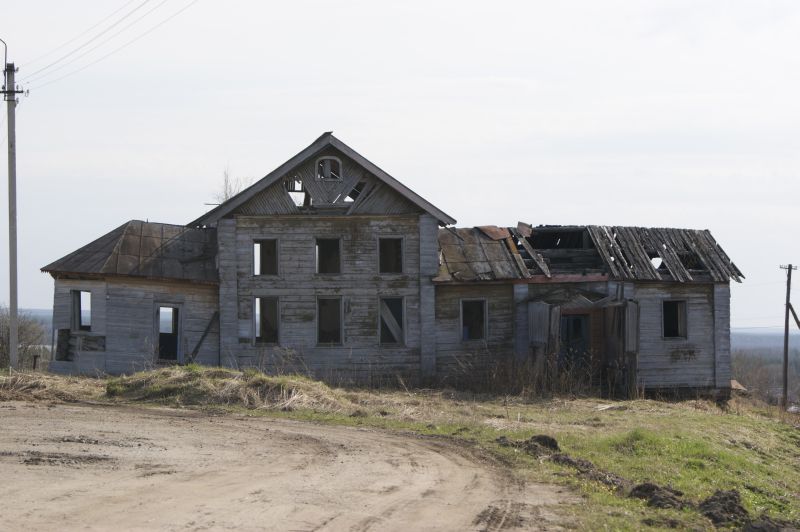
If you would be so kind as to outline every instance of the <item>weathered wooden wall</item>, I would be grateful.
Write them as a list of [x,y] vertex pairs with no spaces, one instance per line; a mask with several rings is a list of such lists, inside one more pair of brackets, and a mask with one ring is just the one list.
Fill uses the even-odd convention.
[[[514,312],[515,304],[512,284],[487,284],[485,285],[437,285],[436,290],[436,359],[437,377],[445,382],[450,379],[465,380],[472,378],[482,379],[480,372],[486,370],[496,361],[505,360],[514,355]],[[487,303],[487,340],[462,341],[461,316],[461,299],[485,299]]]
[[[186,356],[194,349],[218,307],[218,290],[216,285],[154,281],[120,277],[99,281],[55,279],[54,329],[69,329],[71,325],[71,290],[91,290],[92,306],[92,331],[72,333],[81,336],[105,336],[105,351],[77,351],[74,361],[52,361],[49,369],[54,372],[92,374],[99,373],[119,374],[131,372],[155,366],[158,328],[156,321],[156,306],[169,305],[179,308],[182,332],[181,347]],[[204,364],[217,365],[219,356],[219,325],[214,323],[199,349],[196,361]]]
[[[729,345],[714,346],[717,335],[715,324],[715,289],[713,284],[639,283],[634,286],[634,297],[640,304],[640,323],[638,369],[638,383],[646,389],[663,388],[700,388],[729,387],[730,370]],[[687,338],[664,338],[662,329],[663,317],[663,304],[664,300],[685,300],[687,304]],[[721,316],[728,307],[728,302],[720,298],[717,315]]]
[[[330,380],[373,382],[399,374],[405,378],[419,378],[421,349],[420,296],[427,297],[420,285],[420,267],[431,270],[431,265],[420,257],[421,227],[427,252],[430,253],[430,217],[415,214],[402,216],[322,216],[318,215],[242,216],[221,221],[218,227],[221,305],[223,340],[223,362],[236,366],[259,366],[279,371],[289,357],[294,359],[289,369],[298,368]],[[317,298],[325,296],[342,297],[344,306],[343,323],[343,341],[341,345],[317,345]],[[405,306],[405,346],[388,346],[379,344],[379,302],[381,297],[403,297]],[[279,297],[279,346],[255,345],[253,319],[254,297]],[[317,238],[341,238],[341,274],[316,274],[315,247]],[[279,271],[277,276],[256,276],[253,272],[253,241],[260,239],[277,239]],[[379,237],[403,237],[403,274],[378,273],[378,241]]]

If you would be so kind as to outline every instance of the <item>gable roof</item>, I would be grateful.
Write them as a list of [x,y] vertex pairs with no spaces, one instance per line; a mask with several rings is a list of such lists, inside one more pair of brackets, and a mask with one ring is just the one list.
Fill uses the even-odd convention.
[[216,222],[242,205],[259,193],[281,179],[286,174],[324,148],[331,146],[343,153],[398,193],[429,214],[437,219],[441,225],[451,225],[457,223],[454,219],[427,201],[334,136],[331,132],[326,132],[306,148],[252,185],[187,225],[193,227],[203,226]]
[[520,282],[541,282],[542,277],[567,276],[579,281],[588,275],[599,274],[615,280],[685,282],[728,282],[732,279],[740,283],[744,276],[716,241],[708,230],[611,226],[532,226],[521,223],[516,227],[483,226],[474,228],[447,228],[439,230],[438,241],[441,253],[440,270],[434,282],[471,282],[509,280]]
[[212,229],[195,229],[177,225],[154,223],[132,220],[116,228],[105,235],[41,269],[56,277],[60,274],[113,275],[212,283],[218,282],[215,260],[216,248],[216,231]]

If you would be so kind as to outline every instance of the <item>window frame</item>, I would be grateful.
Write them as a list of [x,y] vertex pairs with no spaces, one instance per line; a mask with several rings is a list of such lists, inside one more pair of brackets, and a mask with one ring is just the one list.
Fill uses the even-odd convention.
[[[471,297],[459,299],[459,338],[462,343],[474,343],[479,342],[483,343],[488,341],[489,317],[488,299],[485,297]],[[483,337],[479,339],[464,339],[464,309],[463,307],[465,302],[482,302],[483,306],[483,314],[484,318],[483,331]]]
[[[257,294],[252,296],[252,317],[251,321],[252,329],[252,346],[277,346],[281,345],[282,320],[281,305],[281,296],[265,295],[261,295]],[[275,300],[276,316],[276,342],[259,340],[257,335],[258,331],[257,312],[256,314],[257,303],[259,299],[271,299]]]
[[[406,347],[407,343],[407,326],[406,297],[398,295],[379,295],[378,300],[377,344],[379,348],[391,348]],[[402,329],[402,337],[398,342],[392,343],[383,343],[381,340],[381,317],[380,306],[383,299],[400,299],[401,301],[402,323],[400,324]]]
[[[281,270],[280,265],[280,239],[276,237],[259,237],[254,239],[253,237],[251,249],[251,274],[255,277],[280,277]],[[270,273],[266,274],[262,273],[256,273],[255,269],[256,263],[256,257],[255,248],[256,244],[260,244],[266,241],[271,241],[275,242],[275,273]],[[261,263],[260,256],[259,259],[259,266],[263,266]]]
[[[663,299],[661,302],[661,327],[662,339],[668,341],[678,341],[687,340],[689,336],[688,303],[688,299],[677,298]],[[683,312],[682,316],[683,322],[683,335],[673,336],[666,336],[665,317],[666,319],[665,310],[665,305],[668,303],[676,303],[683,304]],[[679,323],[679,331],[681,328]],[[679,313],[679,319],[681,317]]]
[[[337,347],[345,345],[344,336],[344,323],[345,319],[344,312],[344,298],[340,296],[317,295],[316,299],[315,318],[316,340],[316,347]],[[320,342],[320,300],[339,300],[339,342]]]
[[[341,275],[343,271],[343,238],[340,236],[329,237],[323,236],[321,237],[315,237],[314,248],[315,275],[321,276],[332,275]],[[319,241],[322,240],[338,240],[339,271],[334,273],[332,272],[320,272]]]
[[[402,275],[406,273],[406,247],[405,236],[401,235],[387,235],[379,234],[377,240],[377,263],[376,270],[379,275]],[[381,271],[381,240],[400,240],[400,254],[401,252],[400,262],[401,270],[398,272],[385,272]]]
[[[72,332],[85,333],[92,333],[93,311],[93,299],[91,290],[77,289],[70,289],[70,303],[71,307],[70,314],[70,329]],[[89,293],[89,324],[85,326],[82,322],[82,308],[81,293]]]
[[[343,166],[342,162],[340,158],[335,156],[322,156],[317,158],[314,167],[314,171],[315,179],[321,181],[332,181],[339,182],[343,181],[343,176],[341,175],[343,172]],[[333,160],[337,162],[339,166],[339,177],[326,177],[319,175],[318,170],[320,162],[325,160]]]

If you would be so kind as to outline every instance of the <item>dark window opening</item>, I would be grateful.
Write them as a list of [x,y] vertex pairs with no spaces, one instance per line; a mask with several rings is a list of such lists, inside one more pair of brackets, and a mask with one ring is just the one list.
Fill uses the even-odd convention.
[[560,344],[559,361],[562,366],[567,367],[573,367],[574,364],[581,364],[586,362],[589,356],[589,315],[562,315],[560,321]]
[[366,186],[366,182],[361,181],[350,191],[348,195],[344,200],[346,202],[354,202],[361,194],[364,190]]
[[165,306],[159,306],[157,314],[159,333],[158,358],[164,360],[178,360],[178,348],[179,312],[177,308]]
[[403,273],[403,242],[402,238],[379,238],[379,269],[380,273]]
[[273,239],[267,240],[258,240],[254,242],[254,275],[278,275],[278,257],[277,240]]
[[486,302],[483,300],[466,300],[462,302],[461,316],[462,314],[462,340],[483,340],[486,336]]
[[316,257],[317,273],[324,274],[336,274],[341,273],[340,239],[317,239],[316,244]]
[[76,290],[72,292],[72,314],[73,330],[87,331],[91,331],[92,320],[91,291],[84,291]]
[[256,297],[254,305],[255,339],[256,343],[278,343],[279,334],[278,332],[279,322],[278,299],[274,297]]
[[317,163],[317,179],[322,179],[324,180],[328,179],[341,180],[341,164],[338,159],[330,157],[320,159]]
[[687,338],[687,324],[686,301],[663,301],[663,334],[665,338]]
[[403,315],[403,298],[382,298],[380,301],[380,344],[384,345],[389,344],[404,344],[403,326],[404,322]]
[[341,298],[319,298],[317,318],[318,322],[318,344],[341,344],[342,334],[341,309]]

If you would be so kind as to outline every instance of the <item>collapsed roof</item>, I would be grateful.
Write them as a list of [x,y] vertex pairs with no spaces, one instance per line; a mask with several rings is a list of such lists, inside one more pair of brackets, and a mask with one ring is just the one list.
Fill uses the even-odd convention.
[[104,276],[112,275],[210,283],[218,283],[218,277],[215,263],[216,245],[216,230],[188,228],[184,226],[131,220],[94,241],[42,268],[43,272],[51,273],[55,277],[63,277],[72,274]]
[[515,227],[482,226],[471,228],[439,229],[440,270],[435,282],[458,282],[555,278],[571,275],[601,275],[617,280],[692,282],[728,282],[732,279],[740,283],[744,276],[719,245],[708,230],[611,226],[533,226],[521,222]]

